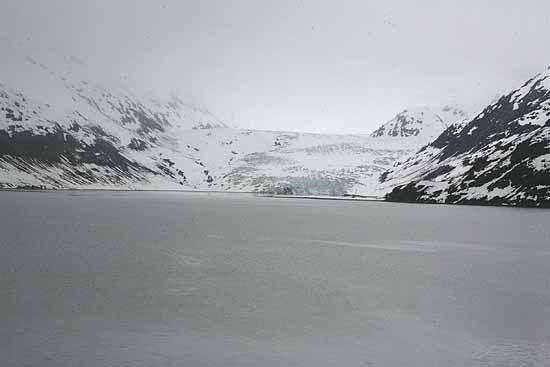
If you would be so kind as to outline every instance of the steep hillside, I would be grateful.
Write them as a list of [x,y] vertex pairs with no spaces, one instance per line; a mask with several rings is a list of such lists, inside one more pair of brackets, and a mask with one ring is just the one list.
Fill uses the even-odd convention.
[[382,177],[382,185],[387,189],[396,186],[387,196],[388,200],[396,201],[419,202],[499,204],[527,206],[550,206],[550,68],[528,81],[518,89],[513,91],[487,107],[467,124],[459,124],[451,126],[436,139],[402,164],[398,165]]
[[220,127],[226,126],[208,112],[186,104],[175,97],[163,102],[148,98],[139,98],[120,88],[106,88],[88,81],[79,79],[67,64],[67,73],[59,73],[30,57],[18,58],[11,54],[0,74],[0,179],[0,187],[95,188],[115,188],[120,187],[137,188],[160,182],[172,188],[185,186],[186,176],[175,167],[171,168],[159,157],[149,154],[150,151],[161,147],[170,149],[178,146],[168,131]]

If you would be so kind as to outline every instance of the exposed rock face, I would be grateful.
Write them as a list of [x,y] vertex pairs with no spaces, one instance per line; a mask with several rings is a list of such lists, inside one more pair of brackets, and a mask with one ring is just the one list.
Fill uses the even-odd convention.
[[487,107],[471,121],[465,124],[456,124],[449,127],[436,139],[402,164],[395,167],[383,177],[383,185],[389,187],[396,186],[387,196],[388,200],[394,201],[502,205],[535,206],[550,207],[550,68],[528,81],[518,89],[513,91]]

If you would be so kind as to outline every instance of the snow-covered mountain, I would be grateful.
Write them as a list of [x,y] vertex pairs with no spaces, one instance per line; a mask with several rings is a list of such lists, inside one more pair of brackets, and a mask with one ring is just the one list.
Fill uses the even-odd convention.
[[176,97],[161,99],[138,95],[118,86],[100,84],[89,79],[80,70],[82,64],[73,58],[53,62],[54,68],[34,58],[9,55],[0,73],[0,188],[41,187],[45,188],[146,189],[206,190],[273,192],[292,194],[333,194],[383,195],[379,189],[379,176],[396,162],[413,153],[452,123],[461,114],[448,107],[435,113],[428,109],[420,109],[418,113],[404,112],[397,116],[392,131],[401,129],[401,133],[379,133],[389,129],[389,123],[372,135],[327,135],[269,131],[242,130],[228,127],[208,111],[186,103]]
[[462,108],[455,106],[444,106],[440,108],[421,107],[417,108],[407,109],[398,114],[391,120],[381,126],[370,135],[376,138],[394,138],[398,137],[405,138],[409,141],[422,146],[432,141],[451,124],[467,119],[468,115]]
[[518,89],[502,97],[487,107],[468,123],[452,125],[435,140],[403,163],[397,165],[389,172],[382,176],[382,186],[387,190],[396,187],[387,196],[387,200],[414,202],[466,203],[505,204],[527,206],[550,206],[550,68],[530,79]]

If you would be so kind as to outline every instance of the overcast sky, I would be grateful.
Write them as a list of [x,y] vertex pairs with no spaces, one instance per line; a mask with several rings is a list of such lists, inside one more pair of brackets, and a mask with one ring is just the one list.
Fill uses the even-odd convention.
[[84,59],[92,72],[111,78],[125,77],[137,90],[164,93],[172,91],[209,109],[233,125],[251,128],[345,133],[370,131],[406,107],[452,103],[470,105],[491,100],[497,93],[506,91],[550,65],[550,0],[446,1],[442,0],[362,1],[277,1],[91,0],[0,0],[0,41],[20,44],[32,50],[50,50]]

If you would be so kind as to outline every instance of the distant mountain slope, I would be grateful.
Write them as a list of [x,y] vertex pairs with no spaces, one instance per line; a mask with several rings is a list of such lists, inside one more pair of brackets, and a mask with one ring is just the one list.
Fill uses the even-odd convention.
[[388,188],[396,186],[387,196],[388,200],[396,201],[421,202],[500,204],[530,206],[550,206],[550,68],[528,81],[522,86],[490,105],[466,125],[452,125],[434,141],[383,176],[382,185]]
[[463,120],[467,117],[467,113],[459,107],[449,106],[436,109],[425,107],[404,110],[394,118],[383,125],[372,133],[372,136],[377,138],[390,137],[406,137],[421,145],[429,143],[450,125],[456,122]]
[[[85,78],[87,74],[80,71],[81,65],[70,58],[55,63],[56,70],[34,58],[8,55],[5,67],[0,70],[0,188],[54,188],[215,190],[269,192],[292,194],[383,195],[379,188],[379,176],[396,162],[416,151],[456,119],[457,115],[452,109],[438,111],[437,115],[426,109],[415,115],[413,125],[418,131],[412,134],[330,135],[231,129],[206,110],[185,103],[174,96],[163,101],[149,96],[139,96],[117,86],[105,86]],[[407,111],[395,118],[409,120]],[[402,124],[401,129],[408,132],[410,124]]]
[[5,67],[0,69],[0,174],[0,187],[97,188],[139,187],[160,182],[171,188],[185,187],[185,175],[176,169],[167,168],[162,159],[146,154],[150,149],[177,146],[168,130],[213,128],[226,126],[207,111],[185,104],[175,96],[163,103],[148,97],[137,97],[121,88],[107,88],[85,80],[66,64],[67,73],[57,72],[35,59],[11,54],[6,57]]

